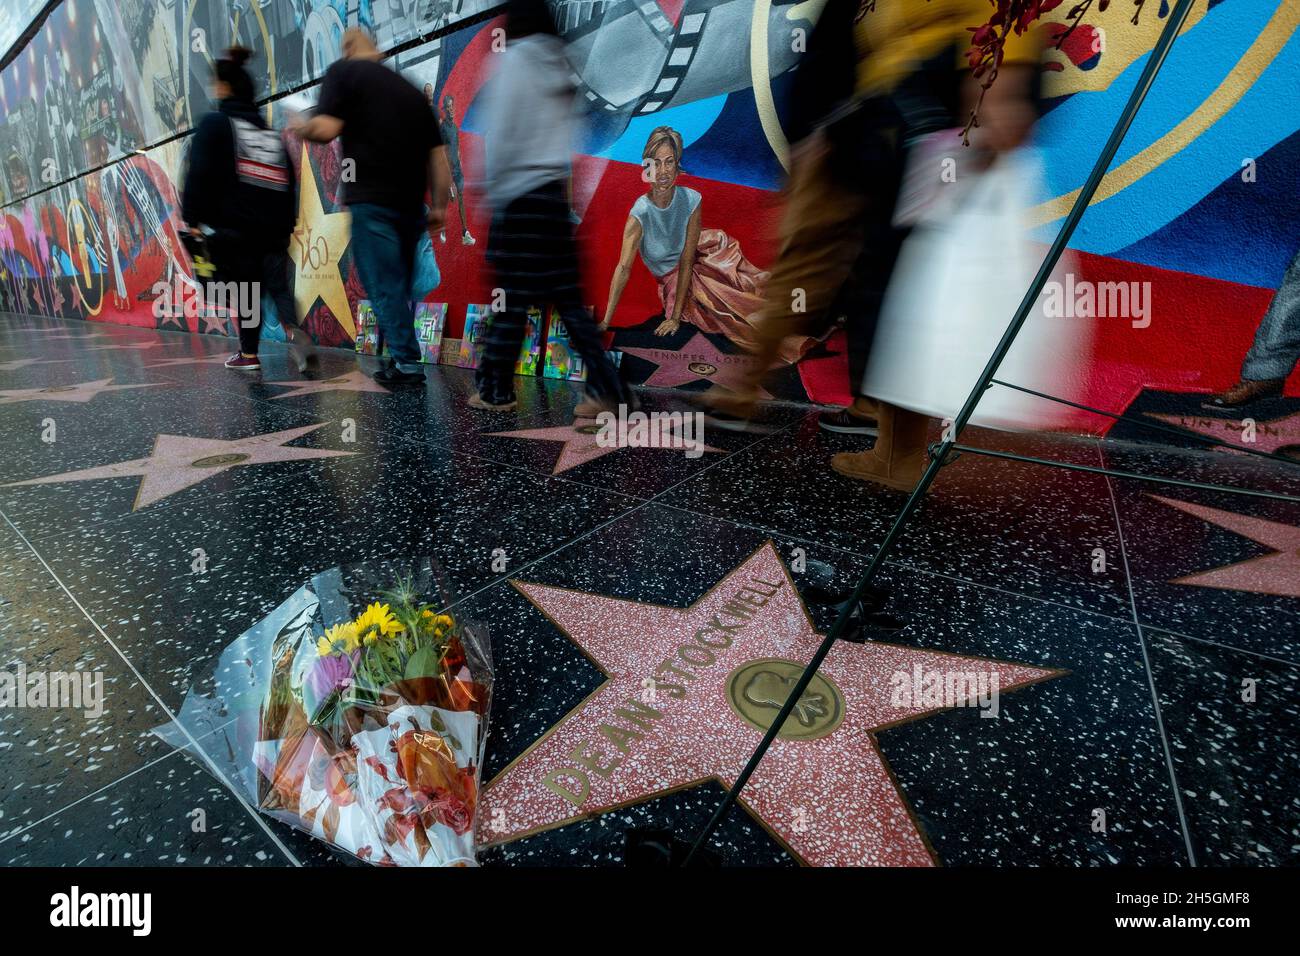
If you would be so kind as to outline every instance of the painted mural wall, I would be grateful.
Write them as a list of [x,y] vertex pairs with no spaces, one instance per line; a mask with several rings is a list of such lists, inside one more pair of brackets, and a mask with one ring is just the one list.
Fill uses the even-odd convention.
[[[470,307],[492,301],[484,250],[488,216],[476,184],[483,154],[476,98],[490,70],[499,5],[479,0],[66,0],[0,78],[0,192],[0,309],[225,334],[223,320],[154,309],[159,287],[186,282],[191,267],[177,238],[177,193],[189,128],[207,109],[211,53],[237,41],[254,49],[261,97],[272,98],[267,115],[278,124],[315,95],[313,83],[335,57],[346,25],[369,25],[402,73],[429,95],[445,125],[456,127],[457,192],[444,234],[427,236],[414,298],[447,305],[446,336],[460,339]],[[1273,0],[1200,0],[1074,239],[1079,283],[1121,283],[1146,300],[1143,315],[1091,316],[1093,351],[1087,379],[1061,385],[1066,397],[1109,409],[1150,413],[1196,432],[1204,394],[1231,386],[1300,241],[1300,116],[1293,103],[1300,81],[1300,4]],[[592,119],[575,161],[573,188],[589,301],[602,317],[628,211],[643,192],[641,156],[652,130],[667,125],[681,134],[685,147],[678,185],[701,193],[707,249],[696,268],[721,294],[674,333],[662,335],[664,284],[639,260],[612,320],[628,377],[648,384],[702,388],[745,360],[739,345],[744,314],[759,298],[774,251],[784,147],[781,117],[799,57],[793,38],[812,27],[820,0],[556,0],[554,10],[573,57]],[[1127,2],[1092,8],[1045,65],[1046,114],[1038,129],[1051,192],[1033,212],[1037,238],[1049,242],[1137,78],[1170,6],[1151,2],[1136,26]],[[339,149],[288,141],[301,183],[299,224],[291,246],[298,308],[313,336],[327,345],[352,345],[367,296],[349,265],[347,212],[339,205]],[[832,325],[802,360],[779,371],[771,388],[776,397],[840,401],[849,393],[842,335]],[[1285,397],[1264,408],[1283,448],[1300,415],[1300,375],[1291,373]],[[1109,425],[1093,417],[1078,424],[1101,431]],[[1062,28],[1043,24],[1050,41]]]

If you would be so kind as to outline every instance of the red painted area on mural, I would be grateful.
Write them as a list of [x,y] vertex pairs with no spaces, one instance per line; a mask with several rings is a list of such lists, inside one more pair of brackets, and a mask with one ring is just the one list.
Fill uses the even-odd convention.
[[[1121,412],[1144,390],[1211,394],[1239,381],[1242,360],[1252,343],[1255,331],[1274,294],[1271,290],[1100,256],[1077,253],[1081,277],[1094,282],[1151,282],[1152,320],[1147,328],[1134,328],[1127,319],[1096,319],[1093,362],[1082,389],[1069,398],[1114,412]],[[1287,394],[1300,394],[1300,370],[1288,381]]]

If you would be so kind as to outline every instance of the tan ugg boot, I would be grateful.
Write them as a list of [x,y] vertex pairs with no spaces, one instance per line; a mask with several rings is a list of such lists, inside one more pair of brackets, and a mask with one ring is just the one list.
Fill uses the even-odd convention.
[[876,482],[897,490],[909,492],[915,488],[925,469],[927,461],[927,440],[929,421],[927,416],[881,402],[878,407],[879,436],[872,449],[857,453],[838,453],[831,458],[831,466],[838,473],[857,479]]

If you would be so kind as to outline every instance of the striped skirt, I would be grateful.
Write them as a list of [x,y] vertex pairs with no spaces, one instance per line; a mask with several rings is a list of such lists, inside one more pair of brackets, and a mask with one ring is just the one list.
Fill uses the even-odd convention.
[[577,249],[564,180],[559,179],[514,199],[493,220],[488,238],[487,259],[495,270],[497,287],[505,291],[507,310],[517,305],[510,300],[517,296],[527,300],[518,304],[525,308],[531,304],[540,308],[547,303],[559,306],[582,303]]
[[527,308],[556,309],[569,334],[572,348],[581,356],[588,370],[587,392],[595,398],[611,402],[630,402],[630,392],[604,350],[601,335],[582,303],[577,247],[564,182],[562,178],[515,199],[494,219],[488,239],[488,258],[495,270],[497,287],[505,293],[504,309],[493,312],[482,339],[476,382],[481,398],[495,405],[515,400],[514,369],[525,333]]

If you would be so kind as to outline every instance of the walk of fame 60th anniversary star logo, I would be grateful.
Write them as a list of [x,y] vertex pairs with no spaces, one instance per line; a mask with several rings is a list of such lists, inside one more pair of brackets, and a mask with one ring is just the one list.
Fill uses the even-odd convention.
[[[731,786],[821,640],[774,545],[769,541],[687,608],[654,605],[533,583],[514,582],[514,586],[600,668],[607,680],[491,780],[484,793],[479,838],[485,844],[502,843],[710,781]],[[874,642],[859,645],[837,641],[743,792],[740,803],[800,861],[812,865],[933,865],[937,862],[878,746],[876,732],[944,709],[922,694],[902,701],[894,691],[900,673],[978,673],[1005,692],[1061,675],[1063,671]]]

